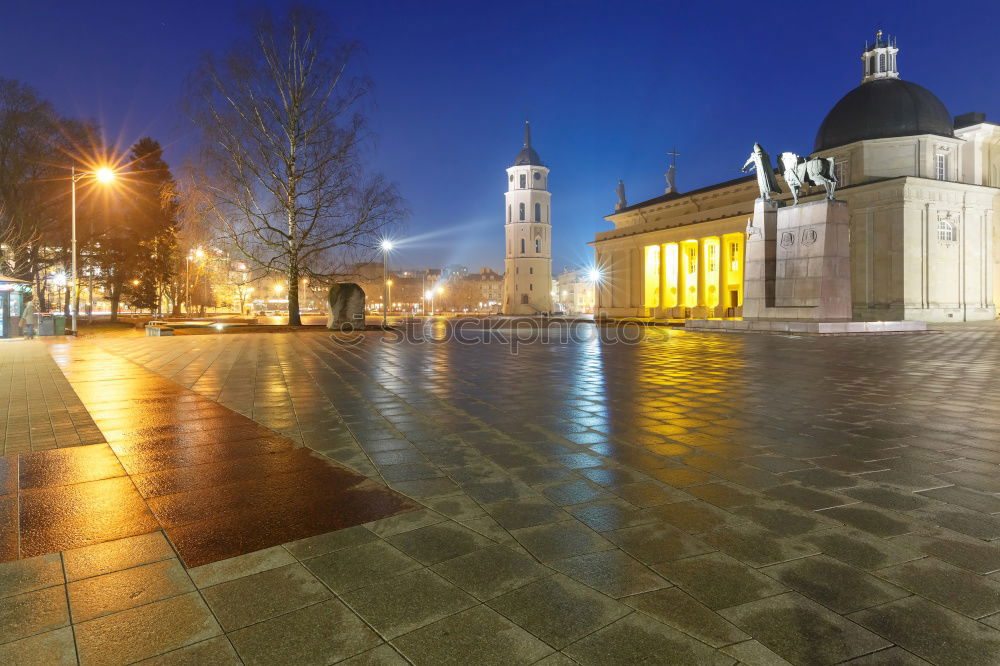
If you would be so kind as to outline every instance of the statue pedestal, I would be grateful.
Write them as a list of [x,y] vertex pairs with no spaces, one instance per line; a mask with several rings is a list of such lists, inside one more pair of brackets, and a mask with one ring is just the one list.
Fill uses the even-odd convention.
[[846,202],[826,199],[782,208],[776,202],[759,199],[755,203],[753,220],[747,231],[744,280],[743,320],[686,320],[685,328],[699,330],[745,332],[767,332],[832,335],[903,333],[926,331],[926,322],[915,321],[853,322],[852,314],[849,231],[849,212]]
[[743,319],[757,319],[802,321],[848,321],[852,318],[849,234],[849,215],[847,202],[824,200],[780,208],[773,202],[758,199],[755,203],[753,223],[748,229]]

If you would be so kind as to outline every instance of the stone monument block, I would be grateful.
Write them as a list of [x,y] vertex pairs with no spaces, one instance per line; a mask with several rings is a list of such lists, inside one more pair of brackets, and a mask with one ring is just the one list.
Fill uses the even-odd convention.
[[754,216],[748,228],[744,309],[744,319],[834,321],[851,319],[850,251],[849,246],[849,214],[846,202],[825,199],[784,208],[774,201],[759,199],[755,202]]
[[346,330],[365,329],[365,294],[362,288],[354,283],[335,283],[329,288],[328,299],[328,305],[327,328],[333,330]]

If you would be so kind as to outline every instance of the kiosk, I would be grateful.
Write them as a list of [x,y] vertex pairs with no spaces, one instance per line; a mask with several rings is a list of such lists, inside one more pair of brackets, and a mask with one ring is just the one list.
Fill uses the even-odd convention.
[[20,337],[20,317],[25,301],[25,296],[31,293],[31,282],[1,275],[0,276],[0,338]]

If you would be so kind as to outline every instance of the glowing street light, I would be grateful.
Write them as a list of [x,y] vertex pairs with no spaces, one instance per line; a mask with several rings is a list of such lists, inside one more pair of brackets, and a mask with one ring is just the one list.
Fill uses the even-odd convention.
[[383,239],[380,244],[383,255],[383,327],[387,327],[388,292],[389,287],[388,272],[388,256],[393,247],[393,244],[390,239]]
[[78,332],[77,317],[79,306],[79,293],[77,263],[76,207],[76,183],[85,177],[92,176],[100,183],[108,184],[114,180],[115,172],[107,167],[102,167],[92,172],[76,171],[75,165],[71,165],[71,241],[72,263],[72,277],[74,296],[74,300],[71,325],[72,329],[71,334],[75,336]]
[[191,303],[190,302],[190,263],[193,258],[203,259],[205,253],[201,248],[197,248],[193,252],[189,251],[186,260],[185,286],[186,298],[185,303],[188,314],[190,314]]

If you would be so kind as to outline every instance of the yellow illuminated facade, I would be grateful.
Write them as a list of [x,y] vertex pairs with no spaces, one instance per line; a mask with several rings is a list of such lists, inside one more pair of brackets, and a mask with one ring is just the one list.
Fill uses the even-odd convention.
[[663,319],[699,318],[742,318],[747,220],[753,213],[753,201],[759,193],[754,179],[741,179],[732,183],[679,195],[669,195],[646,202],[641,208],[628,208],[605,218],[615,224],[614,230],[599,233],[593,243],[596,264],[605,267],[607,279],[597,287],[595,312],[607,316],[642,316]]
[[661,255],[660,246],[656,245],[650,245],[645,248],[644,276],[644,305],[648,308],[655,308],[660,306],[660,267]]

